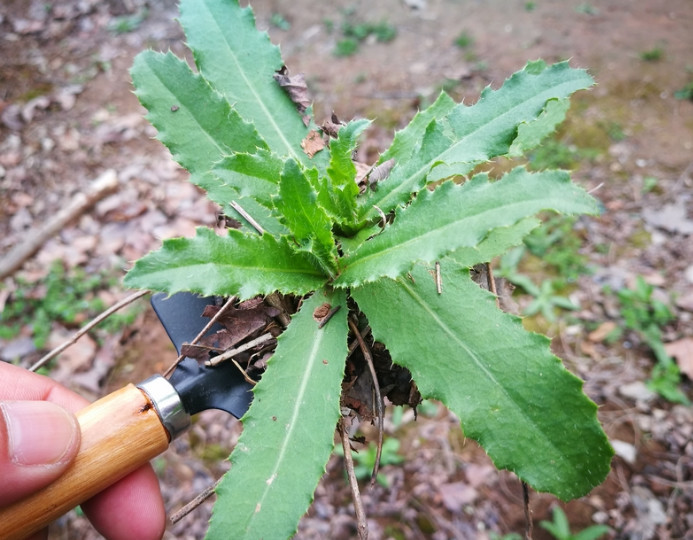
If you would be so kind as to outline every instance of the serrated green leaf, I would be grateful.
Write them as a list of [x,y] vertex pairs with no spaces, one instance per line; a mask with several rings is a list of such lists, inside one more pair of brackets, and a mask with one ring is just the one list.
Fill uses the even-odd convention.
[[371,124],[371,120],[359,119],[350,122],[339,129],[338,137],[330,141],[331,156],[329,165],[327,171],[331,179],[334,186],[355,186],[357,190],[350,190],[354,196],[358,194],[358,189],[354,181],[356,173],[356,168],[352,160],[352,154],[357,145],[359,137],[363,132]]
[[405,161],[410,159],[419,146],[428,126],[433,119],[439,121],[445,117],[458,104],[446,93],[442,91],[435,102],[425,109],[418,112],[407,126],[401,130],[396,132],[394,139],[391,145],[382,155],[378,161],[381,163],[390,159],[395,159],[396,162]]
[[519,166],[498,181],[490,182],[486,174],[478,175],[460,186],[450,182],[445,183],[433,192],[426,190],[421,192],[410,206],[399,211],[393,224],[380,234],[363,244],[341,260],[342,270],[334,286],[352,286],[384,277],[396,277],[406,271],[417,261],[430,263],[460,248],[476,247],[493,229],[509,226],[540,211],[549,209],[568,214],[579,213],[596,214],[598,210],[595,200],[579,187],[571,183],[568,173],[561,171],[546,171],[539,173],[531,173]]
[[359,188],[355,180],[357,171],[352,159],[352,154],[357,145],[359,137],[372,122],[362,119],[353,121],[340,129],[337,138],[330,142],[331,155],[327,171],[327,177],[323,178],[319,195],[321,203],[337,222],[349,225],[355,223],[356,213],[356,199],[359,193]]
[[[339,400],[347,350],[347,306],[344,292],[319,290],[306,301],[285,332],[279,337],[277,348],[254,392],[254,398],[249,410],[243,418],[244,430],[231,456],[232,466],[217,488],[218,499],[211,520],[208,538],[225,539],[231,536],[236,539],[289,538],[295,532],[300,518],[307,510],[333,448],[334,431],[340,414]],[[323,303],[340,308],[323,329],[319,329],[313,313]]]
[[226,100],[201,77],[193,72],[186,62],[169,53],[164,54],[145,50],[135,58],[131,71],[136,95],[142,104],[148,111],[147,118],[158,131],[158,138],[168,147],[176,161],[193,174],[204,174],[223,156],[233,151],[252,153],[266,146],[252,125],[245,122]]
[[492,230],[481,242],[476,248],[462,248],[455,251],[449,256],[463,266],[467,267],[471,267],[481,263],[489,262],[494,258],[504,253],[512,247],[522,244],[524,237],[541,224],[541,220],[531,217],[522,220],[508,227],[500,227]]
[[324,274],[314,266],[308,258],[296,253],[289,245],[285,238],[278,240],[268,234],[261,235],[248,235],[236,230],[229,230],[227,236],[218,236],[213,230],[199,227],[194,238],[178,238],[164,241],[162,248],[139,259],[126,276],[124,282],[129,287],[164,291],[171,294],[182,291],[189,291],[207,295],[237,296],[241,300],[278,291],[285,293],[305,294],[322,286],[326,280]]
[[[571,69],[566,61],[547,67],[543,62],[527,64],[524,70],[514,73],[499,90],[485,89],[477,103],[472,106],[458,105],[443,118],[433,120],[438,126],[434,132],[427,129],[426,138],[420,150],[414,151],[406,163],[397,163],[387,180],[378,185],[377,190],[364,199],[360,206],[359,215],[360,219],[370,219],[377,216],[376,206],[386,213],[400,205],[408,203],[412,193],[419,191],[424,184],[452,176],[466,174],[478,164],[494,157],[507,154],[517,135],[518,126],[523,123],[529,123],[542,114],[548,104],[566,97],[574,92],[592,85],[594,81],[584,70]],[[432,154],[429,149],[435,147],[441,150]]]
[[242,197],[249,197],[266,207],[272,208],[272,197],[278,193],[279,178],[285,162],[269,150],[261,149],[253,153],[236,153],[225,157],[214,165],[212,173],[219,179],[220,184],[234,190]]
[[282,68],[283,62],[278,48],[271,43],[267,34],[256,30],[253,12],[249,7],[241,8],[236,0],[182,0],[180,6],[180,21],[199,71],[234,107],[245,120],[253,124],[270,148],[280,156],[289,156],[308,165],[311,161],[299,146],[308,132],[291,100],[275,81],[273,75]]
[[545,109],[535,120],[521,123],[518,127],[517,135],[507,154],[512,157],[518,157],[523,155],[529,150],[539,145],[544,138],[555,131],[557,125],[563,121],[570,106],[570,99],[566,97],[562,99],[552,99],[547,101]]
[[332,222],[323,208],[318,204],[317,195],[314,186],[317,181],[317,171],[313,169],[304,172],[295,161],[288,159],[280,178],[279,195],[274,201],[275,206],[292,235],[295,243],[295,250],[315,259],[317,265],[324,270],[326,274],[333,276],[336,272],[337,251],[332,231]]
[[596,416],[597,406],[583,394],[581,381],[565,369],[558,358],[550,353],[548,338],[525,331],[519,319],[497,310],[494,296],[472,282],[467,271],[448,258],[440,262],[444,293],[439,295],[429,271],[419,265],[413,269],[410,278],[386,279],[351,290],[351,294],[367,317],[375,338],[387,346],[395,362],[409,369],[423,396],[440,400],[460,418],[465,435],[478,441],[498,467],[512,471],[538,491],[548,491],[565,500],[582,496],[605,479],[613,452]]

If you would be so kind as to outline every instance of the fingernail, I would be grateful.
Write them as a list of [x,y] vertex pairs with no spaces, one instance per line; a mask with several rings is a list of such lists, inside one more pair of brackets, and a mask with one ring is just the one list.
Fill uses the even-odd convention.
[[28,466],[37,465],[48,465],[59,464],[70,459],[72,448],[77,444],[79,429],[75,418],[62,408],[50,402],[30,401],[1,402],[0,407],[7,427],[10,457],[15,464]]

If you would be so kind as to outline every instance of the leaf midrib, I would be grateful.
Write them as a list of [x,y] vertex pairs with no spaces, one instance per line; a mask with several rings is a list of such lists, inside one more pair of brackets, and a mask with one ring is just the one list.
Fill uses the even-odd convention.
[[[515,206],[519,206],[528,202],[526,199],[522,201],[506,204],[501,207],[496,207],[476,213],[466,215],[456,220],[439,227],[428,230],[407,240],[363,256],[358,257],[358,251],[353,254],[354,260],[344,268],[344,272],[351,268],[352,269],[374,258],[384,256],[395,250],[400,250],[411,244],[425,240],[426,236],[444,234],[446,229],[457,226],[462,222],[474,218],[483,218],[484,214],[496,212],[501,208],[509,212]],[[477,246],[461,244],[447,250],[440,254],[441,255],[460,248],[467,247],[473,248]],[[509,226],[514,223],[502,224],[497,226]],[[419,259],[413,257],[410,259],[414,262]],[[515,222],[519,221],[523,217],[518,217]],[[364,249],[369,243],[363,243]]]
[[[545,96],[544,103],[550,99],[555,98],[554,92],[564,86],[569,86],[575,83],[574,79],[552,87],[521,102],[499,115],[494,117],[492,120],[481,125],[473,131],[466,134],[460,139],[449,147],[446,150],[427,162],[416,171],[405,178],[399,184],[380,199],[374,201],[380,206],[388,206],[384,203],[390,198],[397,195],[404,190],[409,188],[407,187],[410,180],[422,174],[426,176],[430,170],[436,162],[442,161],[441,157],[451,152],[456,148],[481,131],[482,131],[529,102],[539,98]],[[445,118],[454,113],[457,108],[456,106]],[[364,213],[362,217],[366,217],[370,209]],[[458,108],[465,105],[459,104]],[[489,158],[495,156],[486,156]],[[495,92],[499,92],[502,88]]]
[[426,312],[450,338],[469,354],[475,364],[487,378],[492,383],[501,390],[502,394],[515,406],[515,410],[520,412],[521,415],[548,444],[560,457],[564,454],[543,431],[537,423],[529,416],[525,412],[523,408],[494,376],[483,364],[478,356],[462,341],[458,338],[456,333],[442,321],[428,303],[420,296],[405,282],[403,278],[398,278],[396,281],[401,284],[407,292]]
[[[301,384],[294,399],[294,405],[289,420],[289,428],[283,440],[276,459],[274,467],[265,482],[266,486],[258,500],[256,507],[262,508],[265,500],[269,495],[272,487],[284,460],[294,432],[298,424],[299,412],[311,379],[311,375],[314,369],[318,364],[317,358],[319,357],[318,351],[326,333],[319,330],[308,357],[307,366],[303,373]],[[250,530],[253,522],[257,516],[263,515],[259,512],[254,512],[252,517],[248,524],[246,531]]]
[[221,27],[219,22],[213,14],[205,2],[202,2],[209,15],[223,39],[228,51],[236,66],[237,70],[241,75],[243,81],[252,94],[264,115],[288,150],[290,156],[294,158],[297,162],[301,162],[300,156],[298,156],[289,142],[285,137],[283,132],[275,121],[272,115],[265,105],[264,101],[260,99],[260,95],[256,92],[255,88],[250,82],[233,49]]

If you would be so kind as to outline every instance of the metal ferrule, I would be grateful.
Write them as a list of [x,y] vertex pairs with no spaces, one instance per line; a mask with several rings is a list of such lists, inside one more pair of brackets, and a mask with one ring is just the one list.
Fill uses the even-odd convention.
[[160,375],[155,375],[138,384],[137,387],[147,395],[151,401],[163,425],[167,431],[172,441],[188,429],[191,424],[190,416],[185,410],[179,395],[171,383],[165,378]]

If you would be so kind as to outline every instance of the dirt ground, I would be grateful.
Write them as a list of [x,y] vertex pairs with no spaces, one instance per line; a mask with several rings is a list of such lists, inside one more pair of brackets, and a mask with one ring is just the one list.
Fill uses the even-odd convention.
[[[585,2],[561,0],[396,0],[336,2],[259,0],[253,3],[259,28],[268,30],[292,72],[305,73],[319,120],[334,111],[342,120],[361,115],[375,120],[358,158],[373,162],[394,133],[442,89],[471,104],[486,85],[495,87],[529,60],[542,58],[548,62],[570,59],[571,65],[588,69],[598,83],[594,89],[577,94],[560,141],[588,156],[576,161],[573,178],[600,199],[606,212],[584,225],[582,251],[597,271],[581,278],[570,298],[580,303],[580,323],[538,324],[554,338],[554,349],[585,382],[585,391],[600,407],[600,419],[618,451],[608,479],[588,496],[562,505],[575,532],[597,522],[610,526],[610,539],[693,538],[693,411],[652,395],[641,387],[654,365],[650,351],[633,339],[607,344],[588,330],[619,317],[601,290],[605,283],[619,289],[643,275],[661,299],[671,298],[676,320],[665,329],[664,343],[677,343],[693,337],[693,102],[673,96],[693,80],[693,1],[618,0]],[[0,252],[4,256],[106,170],[115,170],[120,189],[53,238],[0,288],[0,311],[26,283],[41,282],[52,260],[120,278],[130,263],[171,236],[191,235],[196,225],[213,225],[216,209],[198,192],[158,142],[133,94],[128,71],[135,54],[148,47],[186,55],[174,1],[97,0],[4,0],[0,8]],[[363,491],[372,538],[443,539],[491,538],[491,534],[524,533],[521,485],[513,475],[495,470],[481,449],[463,436],[456,418],[433,404],[415,422],[411,413],[387,418],[386,431],[401,441],[402,464],[383,467],[388,486]],[[64,354],[51,375],[91,398],[162,369],[176,356],[152,313],[145,309],[136,322],[106,339],[88,338],[81,354]],[[155,461],[167,507],[172,514],[213,482],[227,467],[225,460],[240,432],[240,423],[220,413],[202,413],[190,432]],[[355,521],[340,457],[335,456],[298,531],[298,538],[355,538]],[[344,23],[386,23],[397,31],[393,40],[381,43],[371,36],[351,56],[335,56]],[[166,530],[166,538],[202,538],[211,508],[211,500]],[[29,366],[43,352],[32,347],[30,327],[14,339],[0,340],[1,357]],[[72,512],[52,526],[51,538],[99,538],[84,519]],[[549,516],[554,497],[531,494],[535,539],[552,538],[538,523]],[[100,296],[112,302],[128,294],[118,284],[105,286]],[[693,373],[693,351],[676,357],[683,372]],[[681,388],[693,399],[690,381],[685,375]],[[67,329],[52,325],[57,340]]]

